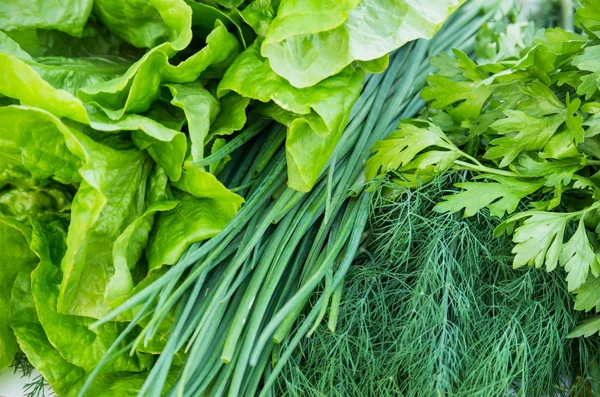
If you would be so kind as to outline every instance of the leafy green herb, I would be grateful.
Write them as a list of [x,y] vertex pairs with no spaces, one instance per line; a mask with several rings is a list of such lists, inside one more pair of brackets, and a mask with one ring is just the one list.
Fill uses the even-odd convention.
[[[473,216],[487,207],[490,214],[499,218],[511,215],[495,229],[497,236],[507,233],[513,235],[513,267],[533,265],[552,271],[560,265],[566,273],[567,289],[577,295],[575,308],[588,311],[596,307],[598,299],[595,285],[600,272],[598,257],[598,168],[600,161],[595,114],[595,105],[599,97],[597,77],[600,67],[597,61],[598,43],[595,21],[600,20],[600,11],[593,2],[585,1],[577,11],[577,21],[588,37],[555,29],[537,31],[533,40],[529,31],[508,25],[504,34],[495,35],[485,31],[479,39],[477,49],[482,59],[478,64],[456,50],[454,59],[444,55],[433,60],[440,71],[429,78],[429,86],[421,94],[429,103],[422,116],[440,125],[437,140],[432,143],[424,139],[414,146],[414,152],[396,156],[405,147],[394,140],[396,136],[408,128],[423,122],[414,121],[402,122],[397,131],[374,147],[376,154],[369,160],[367,176],[375,176],[378,170],[395,170],[413,186],[430,181],[437,174],[447,171],[467,171],[473,174],[472,181],[456,183],[461,192],[445,196],[434,210],[441,212],[463,212],[465,217]],[[441,165],[428,174],[405,166],[418,160],[419,156],[436,156]],[[574,331],[572,335],[589,335],[598,322],[586,322],[581,331]],[[414,136],[427,137],[426,130],[422,129]],[[401,159],[396,163],[385,160],[389,158]],[[531,210],[520,209],[525,202]],[[505,48],[510,43],[515,50]],[[514,35],[506,42],[508,34]]]

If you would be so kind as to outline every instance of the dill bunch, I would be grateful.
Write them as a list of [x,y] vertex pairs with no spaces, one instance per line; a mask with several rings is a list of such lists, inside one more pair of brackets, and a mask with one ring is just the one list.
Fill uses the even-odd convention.
[[16,374],[18,373],[21,377],[30,377],[34,368],[34,367],[29,361],[23,352],[16,353],[12,363],[9,367],[13,368],[13,373]]
[[29,381],[22,386],[23,397],[47,397],[56,396],[50,388],[49,384],[42,375],[33,376],[35,368],[30,362],[25,354],[19,351],[15,356],[11,365],[10,366],[13,370],[15,374],[19,374],[23,378],[29,378]]
[[350,269],[344,285],[336,332],[332,333],[323,325],[301,346],[294,360],[290,360],[278,382],[277,396],[490,396],[513,395],[537,397],[559,395],[588,396],[597,385],[594,370],[598,354],[598,339],[564,339],[578,320],[579,314],[573,310],[563,274],[540,272],[533,269],[511,269],[510,240],[494,238],[493,233],[497,221],[485,212],[471,219],[433,212],[432,208],[446,189],[464,177],[456,174],[441,177],[425,187],[410,191],[388,181],[377,188],[371,201],[370,234],[360,256]]

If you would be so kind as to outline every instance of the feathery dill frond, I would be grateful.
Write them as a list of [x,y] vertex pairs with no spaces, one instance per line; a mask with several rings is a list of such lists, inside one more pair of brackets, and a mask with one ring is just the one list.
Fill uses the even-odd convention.
[[49,387],[48,383],[42,375],[38,375],[29,382],[24,385],[23,388],[24,397],[48,397],[57,396],[51,391],[48,392]]
[[21,377],[29,377],[34,369],[33,365],[29,361],[24,353],[18,352],[15,356],[11,365],[10,366],[13,370],[15,374],[19,373]]
[[591,379],[598,379],[590,374],[590,363],[598,358],[598,339],[566,340],[565,336],[577,322],[578,315],[573,309],[561,270],[549,273],[511,267],[511,245],[507,238],[495,239],[492,233],[498,221],[484,212],[470,219],[432,212],[432,208],[447,187],[463,177],[458,174],[447,174],[425,187],[411,191],[400,188],[392,182],[384,183],[374,194],[371,209],[370,236],[364,253],[352,266],[346,277],[336,333],[331,333],[323,325],[304,343],[297,356],[286,368],[278,386],[278,396],[497,396],[501,395],[538,396],[570,395],[576,387],[588,391]]

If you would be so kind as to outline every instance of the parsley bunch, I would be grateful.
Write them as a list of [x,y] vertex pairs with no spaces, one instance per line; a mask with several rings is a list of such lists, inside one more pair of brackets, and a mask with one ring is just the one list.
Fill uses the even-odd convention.
[[[483,31],[477,42],[478,63],[457,49],[452,56],[445,54],[431,60],[438,71],[428,79],[428,86],[421,92],[428,105],[421,120],[404,120],[397,130],[374,146],[374,153],[367,165],[366,176],[372,178],[395,169],[399,176],[395,182],[408,187],[415,187],[433,180],[440,172],[469,170],[473,176],[470,181],[455,184],[461,190],[445,196],[434,208],[438,212],[464,212],[465,218],[485,209],[492,215],[501,218],[509,215],[495,230],[495,235],[512,234],[514,268],[532,264],[550,271],[560,266],[565,269],[568,290],[575,293],[575,309],[600,312],[600,2],[583,0],[574,20],[583,33],[570,32],[557,28],[535,31],[531,24],[516,23]],[[600,331],[600,315],[589,319],[574,330],[570,336],[588,336]],[[530,207],[521,212],[522,202]]]

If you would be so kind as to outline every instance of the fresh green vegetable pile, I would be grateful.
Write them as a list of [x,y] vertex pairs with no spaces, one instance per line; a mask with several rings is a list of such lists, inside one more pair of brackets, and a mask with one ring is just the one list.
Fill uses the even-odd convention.
[[[305,324],[321,321],[331,297],[334,313],[344,275],[358,248],[368,213],[368,193],[347,201],[349,190],[360,175],[371,144],[388,133],[405,107],[410,115],[421,104],[404,101],[416,92],[411,86],[413,77],[423,80],[427,72],[416,69],[427,53],[424,41],[389,58],[387,53],[419,37],[431,37],[461,0],[439,0],[427,5],[402,1],[300,1],[68,0],[54,8],[35,1],[7,0],[0,7],[0,370],[21,350],[60,396],[158,396],[169,390],[169,395],[253,395],[260,386],[266,395],[291,349],[283,353],[270,378],[269,357],[278,357],[278,342],[299,340],[308,330],[295,323],[314,290],[325,280],[325,290]],[[455,19],[431,50],[435,52],[470,38],[472,32],[459,30],[479,12],[478,8]],[[365,78],[365,72],[382,72],[390,64],[388,73]]]
[[[600,115],[599,91],[600,9],[597,2],[584,0],[574,19],[582,30],[580,34],[553,28],[534,33],[525,29],[493,46],[494,31],[488,32],[488,44],[482,40],[480,49],[485,55],[476,63],[460,50],[454,50],[454,56],[442,55],[431,62],[440,70],[428,79],[429,86],[421,94],[429,103],[423,119],[403,122],[395,132],[374,146],[375,153],[367,165],[367,175],[372,177],[383,171],[392,169],[398,172],[397,182],[408,187],[426,183],[442,172],[464,170],[474,175],[471,180],[455,184],[461,192],[446,195],[434,210],[441,212],[463,212],[467,218],[485,210],[498,219],[510,214],[496,229],[495,235],[512,234],[513,267],[534,265],[553,272],[559,265],[565,271],[568,290],[575,293],[575,310],[599,311],[600,299],[599,215]],[[570,336],[588,336],[600,331],[600,317],[595,316],[588,319],[573,331]]]

